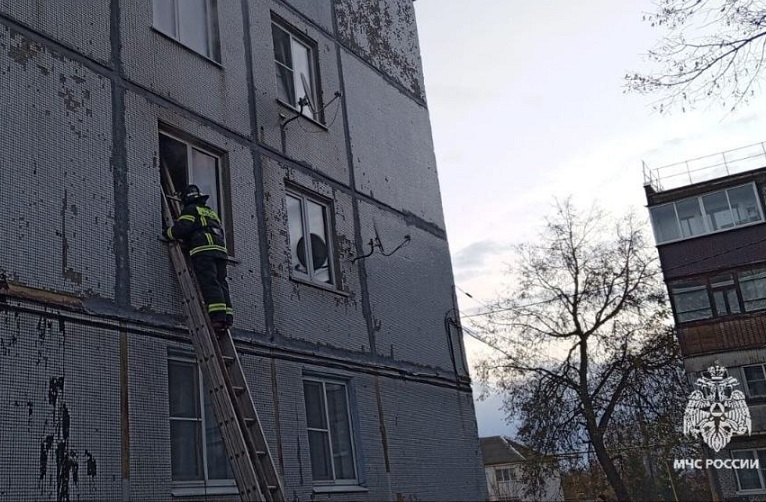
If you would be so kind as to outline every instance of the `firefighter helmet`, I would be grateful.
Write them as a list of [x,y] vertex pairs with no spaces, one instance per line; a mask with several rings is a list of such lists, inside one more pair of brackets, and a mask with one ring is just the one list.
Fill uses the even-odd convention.
[[189,204],[197,202],[205,203],[210,196],[201,194],[198,186],[192,184],[185,187],[181,193],[181,197],[184,204]]

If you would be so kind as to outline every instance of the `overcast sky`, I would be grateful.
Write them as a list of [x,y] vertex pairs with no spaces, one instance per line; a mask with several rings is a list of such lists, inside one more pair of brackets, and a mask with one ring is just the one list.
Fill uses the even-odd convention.
[[[572,195],[577,203],[589,206],[593,201],[618,214],[633,209],[645,217],[642,162],[657,167],[766,140],[766,101],[762,97],[731,114],[715,104],[699,106],[694,112],[659,115],[650,107],[656,97],[624,93],[623,74],[648,67],[643,56],[663,34],[642,21],[642,13],[654,11],[651,0],[598,0],[526,2],[515,0],[416,0],[415,5],[428,101],[448,235],[457,287],[474,295],[477,302],[461,294],[460,311],[472,313],[500,293],[511,244],[533,239],[555,198]],[[512,434],[512,429],[503,422],[499,398],[476,403],[480,435]],[[480,343],[465,337],[470,362],[484,351]]]

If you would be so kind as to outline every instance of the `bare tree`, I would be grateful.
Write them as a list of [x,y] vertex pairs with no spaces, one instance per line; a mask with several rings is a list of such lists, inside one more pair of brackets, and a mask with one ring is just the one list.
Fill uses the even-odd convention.
[[766,6],[762,1],[752,0],[656,0],[656,12],[644,15],[644,19],[652,25],[666,31],[666,36],[647,55],[656,68],[648,73],[631,72],[625,76],[628,89],[644,93],[658,92],[663,96],[657,109],[664,111],[675,105],[680,105],[682,109],[701,101],[718,101],[725,107],[732,109],[755,94],[766,54]]
[[668,410],[679,410],[678,402],[686,393],[676,340],[668,326],[664,292],[657,270],[654,255],[647,246],[641,229],[633,217],[611,222],[604,213],[594,209],[584,215],[568,201],[557,204],[555,215],[549,219],[539,241],[518,247],[517,262],[512,271],[513,286],[493,307],[482,327],[486,341],[498,350],[479,364],[479,380],[501,387],[508,418],[520,422],[519,441],[544,455],[564,455],[568,452],[593,452],[619,500],[630,500],[630,495],[610,447],[620,415],[635,405],[637,394],[653,393],[650,400],[643,398],[644,413],[652,419]]

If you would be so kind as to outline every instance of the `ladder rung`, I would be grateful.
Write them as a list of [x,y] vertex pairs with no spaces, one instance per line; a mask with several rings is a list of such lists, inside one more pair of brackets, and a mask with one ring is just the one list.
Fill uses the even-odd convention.
[[234,363],[235,359],[235,358],[231,356],[223,355],[223,360],[226,365],[230,365]]
[[245,392],[245,388],[241,386],[232,386],[232,388],[235,394],[238,395],[242,394]]

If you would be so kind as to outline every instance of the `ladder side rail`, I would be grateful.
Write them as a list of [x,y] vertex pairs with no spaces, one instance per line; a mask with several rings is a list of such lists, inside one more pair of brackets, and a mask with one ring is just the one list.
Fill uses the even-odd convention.
[[[221,353],[227,355],[233,359],[229,371],[232,386],[238,386],[244,390],[238,395],[232,391],[232,396],[236,401],[241,412],[238,416],[241,421],[241,427],[246,433],[246,440],[248,444],[250,455],[262,482],[261,484],[269,491],[269,495],[264,494],[268,500],[284,501],[284,489],[265,436],[245,375],[230,333],[226,332],[219,339]],[[248,417],[252,422],[247,422]]]
[[[232,400],[226,385],[222,362],[217,353],[214,343],[210,335],[212,328],[201,301],[201,295],[185,255],[178,243],[172,241],[169,246],[171,258],[184,296],[183,307],[190,324],[189,328],[192,342],[206,382],[216,416],[234,472],[239,491],[243,500],[260,500],[260,490],[254,466],[250,458],[249,449],[244,442],[244,434],[237,416],[235,404]],[[170,218],[170,206],[163,196],[163,207],[166,219]]]
[[[234,368],[230,365],[229,369],[224,372],[224,377],[229,394],[234,405],[235,415],[243,434],[242,438],[245,444],[248,456],[256,472],[263,497],[267,502],[280,501],[284,500],[281,484],[272,464],[265,467],[258,455],[258,451],[269,452],[264,440],[263,445],[256,442],[250,432],[256,424],[262,435],[260,423],[241,366]],[[215,339],[213,343],[218,357],[222,360],[224,353],[219,343]],[[230,334],[226,331],[219,336],[230,338]],[[238,359],[236,350],[228,356]],[[238,387],[242,389],[238,395],[234,387]],[[247,419],[253,420],[252,424],[248,424]]]
[[[224,387],[228,390],[229,403],[222,403],[225,409],[232,404],[234,415],[227,414],[239,423],[239,431],[234,430],[235,438],[229,438],[238,446],[243,446],[251,461],[246,473],[250,480],[253,468],[257,477],[255,482],[267,502],[285,500],[284,489],[266,440],[234,342],[228,329],[219,336],[211,335],[214,331],[204,308],[199,289],[185,254],[176,245],[178,265],[177,270],[185,269],[187,274],[179,273],[179,281],[183,282],[184,275],[188,277],[186,287],[189,291],[183,296],[186,300],[185,307],[191,307],[187,302],[192,301],[198,305],[198,309],[185,309],[188,318],[192,321],[194,313],[201,318],[197,324],[205,328],[197,330],[201,338],[211,343],[206,348],[200,347],[198,353],[215,360],[217,367],[211,369],[220,373]],[[166,223],[172,225],[171,202],[176,215],[180,214],[181,208],[178,200],[163,196]],[[162,171],[164,184],[168,187],[170,193],[174,193],[173,181],[164,162]],[[229,366],[224,359],[224,352],[233,363]],[[210,382],[213,378],[219,382],[217,375],[205,376]],[[235,392],[235,385],[241,389],[240,393]],[[215,413],[220,423],[219,413]]]
[[245,390],[238,396],[234,396],[242,410],[243,419],[249,416],[254,421],[249,424],[245,422],[241,424],[246,432],[250,448],[250,455],[255,464],[262,469],[267,486],[277,487],[274,493],[274,500],[284,500],[284,488],[280,477],[276,469],[276,465],[265,437],[257,411],[255,407],[247,380],[244,376],[244,371],[231,335],[228,331],[217,339],[222,354],[226,354],[233,359],[229,370],[232,377],[232,384],[240,386]]

